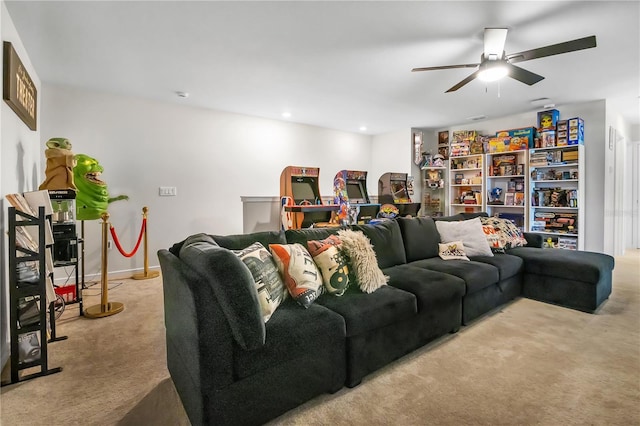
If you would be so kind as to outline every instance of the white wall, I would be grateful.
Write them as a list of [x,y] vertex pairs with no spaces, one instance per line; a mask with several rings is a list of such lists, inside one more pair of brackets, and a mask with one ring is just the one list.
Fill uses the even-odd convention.
[[[41,147],[50,137],[66,137],[72,142],[74,154],[82,153],[96,158],[104,168],[102,179],[107,183],[110,196],[127,194],[130,200],[114,202],[109,209],[110,219],[125,250],[131,250],[139,234],[142,206],[149,206],[149,264],[153,267],[158,265],[156,250],[166,248],[196,232],[219,234],[242,233],[243,227],[241,196],[279,196],[279,180],[282,170],[289,165],[320,167],[320,188],[322,195],[331,195],[333,191],[333,177],[342,169],[371,170],[371,140],[369,136],[235,114],[49,85],[44,85]],[[100,272],[101,220],[85,221],[86,258],[86,276]],[[109,253],[109,270],[111,274],[143,268],[143,252],[129,258],[122,257],[114,247]],[[177,197],[158,197],[158,186],[177,186]],[[368,185],[377,184],[378,175],[374,172]],[[407,158],[403,152],[394,152],[393,158]]]
[[[370,194],[377,196],[378,190],[378,181],[381,176],[386,173],[406,173],[415,177],[415,182],[414,186],[417,191],[421,175],[413,173],[412,164],[411,129],[405,129],[372,137],[371,154],[371,166],[369,170],[367,186]],[[413,202],[419,202],[420,198],[415,194],[411,196]]]
[[[10,355],[9,338],[9,310],[8,287],[7,252],[7,218],[6,211],[9,205],[4,197],[6,194],[36,190],[40,182],[40,157],[41,153],[40,138],[40,124],[37,122],[37,131],[31,131],[3,100],[0,109],[0,191],[2,195],[0,201],[0,234],[2,238],[0,245],[0,275],[2,279],[2,285],[0,289],[0,329],[1,333],[0,350],[1,365],[4,366]],[[4,2],[0,2],[0,30],[2,41],[10,41],[33,81],[39,95],[41,95],[41,83],[24,48],[6,8]],[[37,116],[39,121],[41,106],[41,102],[38,102]],[[0,66],[3,60],[0,56]]]

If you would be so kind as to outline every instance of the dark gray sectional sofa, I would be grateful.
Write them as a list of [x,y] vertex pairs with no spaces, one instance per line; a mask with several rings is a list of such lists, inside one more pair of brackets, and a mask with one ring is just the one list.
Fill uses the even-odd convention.
[[[262,424],[321,394],[358,385],[365,376],[433,340],[452,332],[516,297],[523,296],[589,312],[594,312],[611,293],[613,258],[605,254],[540,248],[541,239],[526,235],[529,244],[494,256],[472,257],[470,261],[442,260],[438,255],[439,235],[433,218],[400,218],[373,225],[352,225],[351,229],[363,231],[373,245],[379,267],[389,278],[388,284],[369,294],[352,285],[341,297],[323,293],[307,310],[290,298],[280,305],[266,324],[262,320],[251,275],[247,268],[230,250],[240,250],[257,241],[265,245],[321,240],[338,232],[338,228],[317,228],[225,236],[198,234],[158,252],[163,281],[168,369],[192,424],[239,425]],[[442,220],[463,220],[470,217],[459,215]]]

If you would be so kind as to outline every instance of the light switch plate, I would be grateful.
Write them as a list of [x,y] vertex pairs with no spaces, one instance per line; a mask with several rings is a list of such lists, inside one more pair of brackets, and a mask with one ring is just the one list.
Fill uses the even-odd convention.
[[159,187],[159,196],[176,196],[177,194],[177,188],[175,187]]

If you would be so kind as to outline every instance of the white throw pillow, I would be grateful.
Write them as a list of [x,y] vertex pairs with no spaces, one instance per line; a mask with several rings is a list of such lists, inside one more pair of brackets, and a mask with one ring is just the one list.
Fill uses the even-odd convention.
[[466,255],[470,257],[475,256],[493,256],[493,254],[482,227],[482,223],[479,217],[462,221],[436,221],[436,226],[440,236],[441,243],[448,243],[458,241],[462,241]]

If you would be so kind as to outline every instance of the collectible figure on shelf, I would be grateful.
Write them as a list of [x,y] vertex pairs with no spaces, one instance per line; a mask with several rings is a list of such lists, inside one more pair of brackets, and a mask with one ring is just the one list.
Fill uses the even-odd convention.
[[102,214],[106,212],[110,203],[120,200],[128,200],[129,196],[123,195],[110,198],[106,183],[99,179],[100,175],[104,170],[97,160],[84,154],[79,154],[75,156],[76,164],[73,170],[75,183],[77,187],[76,206],[77,213],[76,218],[79,220],[93,220],[100,219]]
[[444,163],[445,159],[444,155],[443,155],[439,153],[433,156],[432,165],[434,167],[444,167]]
[[46,161],[45,180],[39,187],[40,190],[62,190],[67,189],[76,190],[73,171],[75,164],[74,154],[71,150],[72,146],[69,140],[65,138],[51,138],[46,143],[47,148],[45,152]]
[[489,204],[496,205],[503,205],[503,200],[502,202],[501,197],[503,190],[499,187],[495,187],[490,190],[488,194]]

